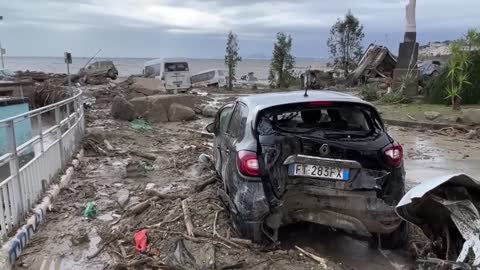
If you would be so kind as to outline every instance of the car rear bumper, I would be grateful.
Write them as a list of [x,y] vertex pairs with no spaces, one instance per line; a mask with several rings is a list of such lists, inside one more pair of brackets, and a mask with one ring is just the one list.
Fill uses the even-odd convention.
[[273,224],[281,219],[281,225],[284,225],[300,221],[305,221],[333,227],[365,236],[371,236],[372,233],[389,233],[397,229],[402,220],[395,214],[394,206],[389,205],[377,197],[375,191],[347,191],[304,186],[300,188],[292,187],[288,188],[283,199],[283,204],[275,211],[273,215],[280,215],[280,217],[273,217],[271,216],[267,218],[267,225],[272,228],[278,227],[280,224]]

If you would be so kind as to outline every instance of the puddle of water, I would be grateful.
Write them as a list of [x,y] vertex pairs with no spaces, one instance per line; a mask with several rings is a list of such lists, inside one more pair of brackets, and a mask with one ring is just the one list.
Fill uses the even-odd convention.
[[88,247],[81,250],[81,256],[76,258],[72,255],[68,255],[56,257],[46,257],[42,262],[39,267],[33,269],[46,270],[72,270],[95,269],[101,269],[104,267],[103,263],[96,263],[87,259],[87,256],[95,253],[98,249],[98,244],[100,243],[101,239],[96,230],[97,229],[92,228],[88,233],[89,241]]
[[477,165],[480,164],[480,159],[466,159],[462,160],[448,159],[438,158],[433,160],[405,160],[406,178],[407,182],[417,183],[421,183],[422,181],[430,179],[434,177],[458,173],[463,173],[467,174],[476,179],[480,179],[480,170]]
[[478,142],[472,141],[466,141],[461,135],[452,138],[439,135],[433,135],[412,130],[404,130],[394,127],[390,127],[389,131],[393,137],[403,145],[406,159],[405,164],[407,185],[411,186],[437,176],[446,175],[457,173],[465,173],[475,178],[480,179],[480,168],[477,167],[480,162],[480,147],[478,147]]

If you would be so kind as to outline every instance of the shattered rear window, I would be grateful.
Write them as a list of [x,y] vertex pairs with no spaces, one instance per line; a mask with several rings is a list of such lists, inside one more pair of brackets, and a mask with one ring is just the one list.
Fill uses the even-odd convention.
[[361,138],[375,135],[383,131],[379,120],[369,107],[358,104],[341,104],[329,106],[315,106],[307,103],[301,104],[287,105],[268,109],[260,114],[257,129],[259,135],[269,135],[273,133],[288,133],[309,134],[316,136],[335,138]]

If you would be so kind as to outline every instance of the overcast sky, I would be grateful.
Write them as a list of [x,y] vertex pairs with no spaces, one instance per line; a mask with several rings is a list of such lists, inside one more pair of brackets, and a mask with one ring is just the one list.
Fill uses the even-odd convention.
[[[386,44],[396,51],[405,29],[405,0],[266,0],[260,1],[244,0],[30,0],[1,0],[0,5],[0,15],[5,18],[0,24],[0,38],[9,55],[22,56],[62,56],[64,51],[71,51],[74,56],[91,56],[101,47],[103,57],[153,57],[180,56],[200,58],[218,58],[224,55],[227,32],[234,30],[239,36],[240,53],[246,58],[254,56],[270,56],[276,32],[283,31],[292,35],[294,43],[293,52],[296,57],[328,57],[326,43],[331,25],[349,9],[363,22],[365,35],[364,45],[374,42]],[[432,41],[458,38],[467,28],[480,26],[480,0],[417,0],[417,24],[418,38],[421,43]]]

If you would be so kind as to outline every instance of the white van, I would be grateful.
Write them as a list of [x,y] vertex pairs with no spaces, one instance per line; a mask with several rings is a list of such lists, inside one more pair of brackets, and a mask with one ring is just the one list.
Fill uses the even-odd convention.
[[163,59],[156,59],[148,61],[144,64],[143,76],[149,78],[156,78],[162,80],[164,84],[165,89],[169,92],[175,93],[179,92],[183,92],[187,91],[191,89],[191,78],[189,69],[189,65],[187,59],[183,58],[167,58]]
[[226,86],[226,72],[225,70],[217,69],[210,69],[194,74],[191,78],[192,86],[197,87],[205,87],[209,86],[224,87]]

